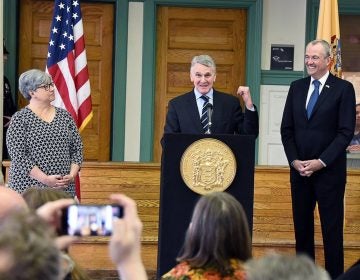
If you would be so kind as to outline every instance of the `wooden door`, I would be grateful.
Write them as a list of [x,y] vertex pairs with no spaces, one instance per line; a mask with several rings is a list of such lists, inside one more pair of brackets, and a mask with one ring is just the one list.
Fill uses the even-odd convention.
[[[112,83],[113,78],[111,74],[113,50],[113,37],[114,5],[101,3],[87,3],[83,1],[81,4],[85,40],[89,73],[90,77],[93,117],[91,121],[81,134],[84,144],[84,156],[85,160],[91,160],[108,161],[110,154],[110,138]],[[32,68],[45,69],[49,37],[53,12],[54,1],[42,0],[20,0],[19,49],[19,62],[18,67],[19,75],[23,72]],[[27,101],[18,92],[19,108],[23,107],[27,105]]]
[[193,56],[201,54],[208,54],[214,58],[217,66],[217,78],[214,87],[218,90],[236,95],[237,86],[245,84],[245,68],[247,17],[246,9],[187,8],[173,7],[159,7],[157,15],[157,25],[156,82],[154,140],[154,161],[159,162],[161,153],[160,140],[163,134],[168,102],[172,98],[191,90],[193,86],[190,80],[190,63]]

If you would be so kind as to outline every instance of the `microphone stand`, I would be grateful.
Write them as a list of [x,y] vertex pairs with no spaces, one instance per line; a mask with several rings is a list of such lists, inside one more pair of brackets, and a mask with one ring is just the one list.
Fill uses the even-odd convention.
[[208,122],[208,128],[206,132],[204,133],[207,134],[211,134],[212,118],[213,109],[213,105],[210,103],[209,102],[207,106]]

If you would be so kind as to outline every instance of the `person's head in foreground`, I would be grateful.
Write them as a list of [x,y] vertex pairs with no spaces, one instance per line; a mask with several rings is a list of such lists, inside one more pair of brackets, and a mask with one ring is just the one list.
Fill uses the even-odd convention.
[[233,196],[225,192],[214,192],[201,197],[195,206],[190,224],[186,234],[185,240],[182,251],[177,261],[181,262],[185,261],[192,267],[196,268],[209,266],[213,267],[218,271],[220,275],[225,276],[232,273],[231,260],[238,260],[244,262],[251,257],[251,242],[247,219],[242,206]]
[[71,198],[73,197],[69,194],[60,189],[44,188],[31,187],[27,189],[22,193],[22,196],[26,202],[29,208],[35,210],[46,203],[50,201],[54,201],[65,198]]
[[259,259],[253,259],[248,261],[245,265],[247,280],[330,280],[328,273],[322,268],[314,263],[310,258],[305,255],[283,255],[274,253],[265,256]]
[[8,215],[10,213],[14,211],[21,211],[28,208],[26,203],[22,196],[20,194],[13,190],[1,184],[0,185],[0,198],[1,196],[0,203],[0,220],[4,217]]
[[54,240],[53,232],[45,221],[37,215],[28,211],[13,211],[0,220],[0,279],[15,279],[19,280],[26,279],[36,279],[57,280],[62,279],[63,275],[61,271],[60,258],[60,251],[56,246]]

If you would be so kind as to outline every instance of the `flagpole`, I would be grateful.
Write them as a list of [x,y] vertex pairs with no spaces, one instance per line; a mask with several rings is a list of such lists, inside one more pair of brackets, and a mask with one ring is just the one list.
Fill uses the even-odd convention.
[[[53,19],[51,25],[47,59],[46,71],[51,75],[55,85],[55,98],[53,105],[67,110],[72,116],[80,132],[81,132],[90,121],[93,115],[92,109],[91,92],[87,62],[85,44],[82,15],[80,5],[80,0],[55,0],[54,5]],[[79,175],[75,179],[76,194],[79,199],[81,198],[80,185],[80,180]]]

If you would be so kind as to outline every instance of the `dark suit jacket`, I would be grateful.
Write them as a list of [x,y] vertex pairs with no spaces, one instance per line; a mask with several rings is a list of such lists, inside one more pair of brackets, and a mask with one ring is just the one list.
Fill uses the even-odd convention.
[[360,276],[360,258],[356,263],[349,268],[345,273],[339,276],[336,280],[358,280]]
[[[346,148],[353,137],[355,125],[355,92],[352,84],[345,80],[340,79],[330,74],[324,86],[311,116],[309,120],[307,119],[305,105],[310,82],[310,77],[304,78],[293,82],[290,87],[283,114],[281,129],[282,141],[289,164],[296,159],[303,160],[320,159],[328,166],[319,171],[319,175],[326,174],[326,180],[331,180],[332,182],[345,183],[346,179]],[[299,176],[297,171],[292,168],[291,176]]]
[[[213,102],[212,125],[211,130],[213,134],[235,134],[258,135],[258,114],[256,110],[254,112],[246,109],[244,114],[242,111],[239,100],[234,96],[225,93],[219,92],[214,89],[213,96]],[[195,96],[193,89],[192,91],[176,97],[169,102],[167,115],[164,133],[204,134],[201,123]]]

